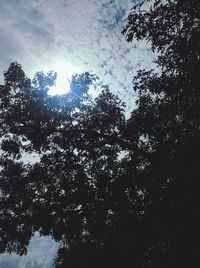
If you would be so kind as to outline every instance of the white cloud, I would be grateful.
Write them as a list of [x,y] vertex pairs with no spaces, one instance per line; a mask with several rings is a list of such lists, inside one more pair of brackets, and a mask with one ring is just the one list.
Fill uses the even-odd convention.
[[50,238],[52,237],[39,237],[39,233],[36,233],[34,237],[32,239],[28,248],[28,251],[27,255],[21,256],[21,257],[13,253],[11,254],[6,253],[1,255],[0,260],[0,268],[49,268],[53,267],[54,259],[55,259],[58,248],[58,243],[56,243]]
[[6,69],[10,61],[17,60],[23,65],[28,74],[33,75],[36,71],[41,70],[53,69],[58,62],[63,62],[73,66],[81,67],[82,70],[89,70],[95,73],[117,93],[126,100],[130,95],[132,84],[132,78],[138,68],[148,68],[152,65],[153,55],[147,49],[145,44],[127,44],[121,33],[126,18],[133,4],[132,0],[103,0],[99,1],[91,0],[32,0],[28,1],[24,0],[0,0],[0,10],[1,40],[1,56],[2,68]]

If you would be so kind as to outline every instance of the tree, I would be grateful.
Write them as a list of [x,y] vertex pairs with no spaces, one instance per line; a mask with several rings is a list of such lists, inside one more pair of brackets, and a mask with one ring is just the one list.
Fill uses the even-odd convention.
[[123,31],[126,36],[127,41],[146,39],[158,54],[157,64],[161,70],[159,74],[152,71],[140,70],[135,78],[134,89],[139,95],[137,103],[138,108],[134,110],[128,124],[129,131],[132,135],[132,139],[138,144],[141,150],[137,155],[140,159],[139,167],[142,175],[137,178],[137,183],[142,186],[146,202],[144,216],[146,221],[153,222],[153,239],[148,241],[149,247],[146,253],[148,262],[147,267],[198,267],[200,263],[199,256],[200,249],[198,241],[200,237],[199,226],[200,201],[198,192],[199,178],[199,172],[200,118],[199,108],[200,104],[200,95],[199,91],[200,83],[199,75],[200,67],[200,45],[199,41],[200,33],[200,10],[199,1],[181,1],[177,0],[171,1],[151,1],[149,10],[143,8],[144,2],[136,5],[128,18],[127,24]]
[[[96,77],[88,73],[73,77],[69,93],[62,96],[48,96],[48,87],[54,83],[56,75],[51,72],[46,75],[38,72],[32,82],[26,77],[19,64],[13,63],[4,75],[5,83],[0,88],[0,100],[2,152],[0,181],[1,193],[0,199],[2,204],[0,222],[1,251],[14,251],[23,254],[33,233],[38,230],[42,235],[52,235],[55,240],[60,241],[63,245],[58,254],[57,267],[126,267],[130,261],[134,267],[199,267],[200,262],[199,231],[199,160],[200,130],[199,59],[200,49],[199,38],[200,8],[197,0],[183,1],[157,0],[144,2],[136,5],[129,16],[123,32],[128,41],[145,39],[152,44],[152,50],[158,53],[157,63],[160,71],[139,70],[134,80],[134,89],[138,94],[137,107],[133,111],[130,119],[125,121],[122,102],[105,87],[100,95],[94,101],[88,94],[88,89]],[[37,152],[41,158],[33,165],[23,162],[23,153]],[[150,9],[144,8],[145,2],[150,4]]]
[[[48,88],[53,85],[57,75],[51,72],[46,75],[42,73],[37,73],[33,81],[27,78],[20,65],[14,62],[4,74],[4,83],[0,89],[1,133],[1,156],[0,185],[1,189],[0,246],[1,251],[16,252],[20,254],[26,253],[28,243],[35,231],[39,231],[41,235],[51,235],[56,240],[62,242],[64,248],[60,251],[75,252],[81,253],[79,249],[85,248],[85,252],[92,246],[94,253],[90,259],[90,265],[104,254],[115,244],[116,249],[112,255],[119,250],[121,244],[130,244],[125,240],[131,228],[124,230],[127,216],[133,223],[137,223],[137,208],[141,200],[134,182],[134,175],[131,167],[127,169],[128,157],[120,157],[121,152],[133,147],[123,134],[126,124],[123,111],[124,107],[123,103],[109,91],[107,86],[103,87],[102,93],[94,100],[88,95],[88,89],[97,77],[88,73],[73,76],[69,92],[61,96],[48,96]],[[37,153],[39,160],[35,163],[27,163],[24,154],[30,154]]]

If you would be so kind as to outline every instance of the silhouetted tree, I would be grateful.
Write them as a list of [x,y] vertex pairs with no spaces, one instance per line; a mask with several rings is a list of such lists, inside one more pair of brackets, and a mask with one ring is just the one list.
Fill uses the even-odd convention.
[[139,152],[136,157],[140,159],[139,167],[141,174],[136,180],[143,189],[145,202],[144,221],[151,221],[153,239],[148,241],[149,247],[146,252],[147,260],[147,267],[198,267],[200,263],[200,247],[199,243],[200,235],[199,227],[200,211],[200,200],[198,192],[199,187],[200,127],[200,79],[199,75],[200,69],[200,1],[185,1],[176,0],[175,1],[149,1],[150,7],[145,9],[144,3],[136,5],[128,18],[127,24],[123,31],[128,41],[137,40],[146,40],[151,44],[152,50],[158,53],[157,64],[161,70],[158,74],[153,71],[140,70],[134,80],[134,89],[139,95],[137,103],[138,107],[133,112],[128,124],[129,133],[143,152]]
[[[4,74],[4,84],[0,87],[1,138],[1,169],[0,173],[1,201],[1,215],[0,219],[1,227],[1,251],[16,252],[20,254],[24,254],[30,239],[36,230],[42,235],[51,235],[56,240],[62,242],[64,248],[60,251],[66,251],[73,255],[75,251],[83,257],[82,251],[88,253],[90,257],[84,254],[85,260],[73,258],[72,264],[79,261],[86,266],[101,260],[104,255],[111,255],[110,261],[114,259],[114,255],[122,247],[122,255],[127,254],[124,245],[129,246],[131,238],[127,240],[133,224],[138,224],[139,205],[141,198],[135,185],[132,167],[128,167],[129,159],[126,154],[132,146],[131,142],[123,135],[126,123],[123,111],[124,106],[118,98],[112,94],[106,85],[97,98],[93,100],[88,93],[89,88],[96,78],[88,73],[73,76],[69,92],[61,96],[48,96],[48,88],[54,84],[56,76],[52,71],[46,75],[38,72],[32,81],[26,77],[20,65],[14,62]],[[38,161],[34,163],[27,163],[26,157],[34,153],[38,154]],[[90,247],[94,250],[93,254],[89,251]],[[125,226],[129,219],[129,226]],[[67,258],[68,263],[72,258]],[[126,152],[124,158],[122,152]]]
[[[137,40],[147,40],[158,55],[157,62],[160,72],[140,70],[134,80],[134,89],[138,94],[137,107],[133,111],[129,120],[125,120],[122,102],[105,87],[100,95],[94,100],[88,95],[88,90],[96,78],[89,73],[73,76],[69,92],[62,96],[48,96],[48,88],[55,83],[56,75],[51,72],[46,75],[38,72],[32,82],[26,77],[19,64],[13,63],[4,74],[5,82],[0,87],[0,114],[1,157],[0,184],[1,189],[0,244],[1,252],[14,251],[20,254],[24,253],[31,237],[36,230],[42,235],[51,235],[56,240],[61,242],[63,247],[59,250],[56,267],[128,267],[130,263],[134,267],[151,267],[155,268],[166,267],[199,267],[200,263],[199,198],[200,98],[199,88],[200,54],[200,5],[197,0],[151,1],[147,0],[135,6],[128,18],[127,24],[123,31],[128,41]],[[31,154],[35,152],[39,155],[38,163],[26,163],[24,154]]]

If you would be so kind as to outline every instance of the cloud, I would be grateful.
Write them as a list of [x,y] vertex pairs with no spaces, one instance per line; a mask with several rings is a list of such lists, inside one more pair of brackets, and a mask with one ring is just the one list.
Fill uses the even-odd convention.
[[1,255],[0,258],[0,268],[42,268],[49,268],[53,267],[54,259],[55,259],[58,248],[58,243],[56,243],[50,238],[52,237],[39,237],[39,233],[36,233],[34,237],[32,239],[28,248],[28,252],[27,255],[21,256],[21,257],[13,253],[11,254],[6,253]]
[[2,64],[7,67],[9,63],[10,62],[14,60],[17,55],[19,59],[22,55],[21,52],[21,48],[19,43],[17,42],[10,42],[10,35],[9,33],[4,31],[0,25],[0,48],[1,54],[0,59]]
[[127,44],[121,33],[126,18],[133,4],[132,0],[103,0],[99,1],[93,0],[33,0],[28,1],[24,0],[0,0],[0,14],[2,38],[4,40],[1,46],[3,52],[0,60],[4,69],[7,68],[10,61],[15,59],[21,63],[28,74],[32,76],[34,72],[44,69],[53,69],[56,63],[61,61],[66,62],[75,66],[82,66],[83,71],[88,70],[94,72],[117,93],[126,100],[130,98],[130,94],[132,86],[132,78],[138,68],[149,68],[152,64],[154,57],[149,51],[147,52],[146,44],[139,44],[135,43]]

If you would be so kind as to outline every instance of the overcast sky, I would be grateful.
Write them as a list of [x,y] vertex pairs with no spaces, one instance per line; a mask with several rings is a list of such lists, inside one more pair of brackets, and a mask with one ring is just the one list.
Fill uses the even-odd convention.
[[[132,78],[138,69],[148,69],[153,67],[154,57],[145,43],[135,43],[127,44],[124,37],[121,33],[126,18],[134,4],[134,0],[22,0],[0,0],[0,78],[1,82],[3,70],[6,70],[11,62],[16,61],[22,64],[24,70],[31,78],[35,72],[42,70],[47,71],[53,69],[57,71],[61,79],[63,75],[69,78],[71,74],[76,72],[91,71],[99,76],[100,79],[106,84],[126,102],[130,111],[134,104],[132,88]],[[5,255],[0,256],[0,268],[11,268],[9,267],[22,268],[28,267],[30,268],[51,267],[50,263],[53,255],[57,250],[57,246],[52,242],[50,238],[40,238],[36,237],[31,244],[30,252],[26,257],[18,258],[14,255],[11,256]],[[49,250],[49,258],[46,257]],[[57,89],[59,94],[62,90]]]

